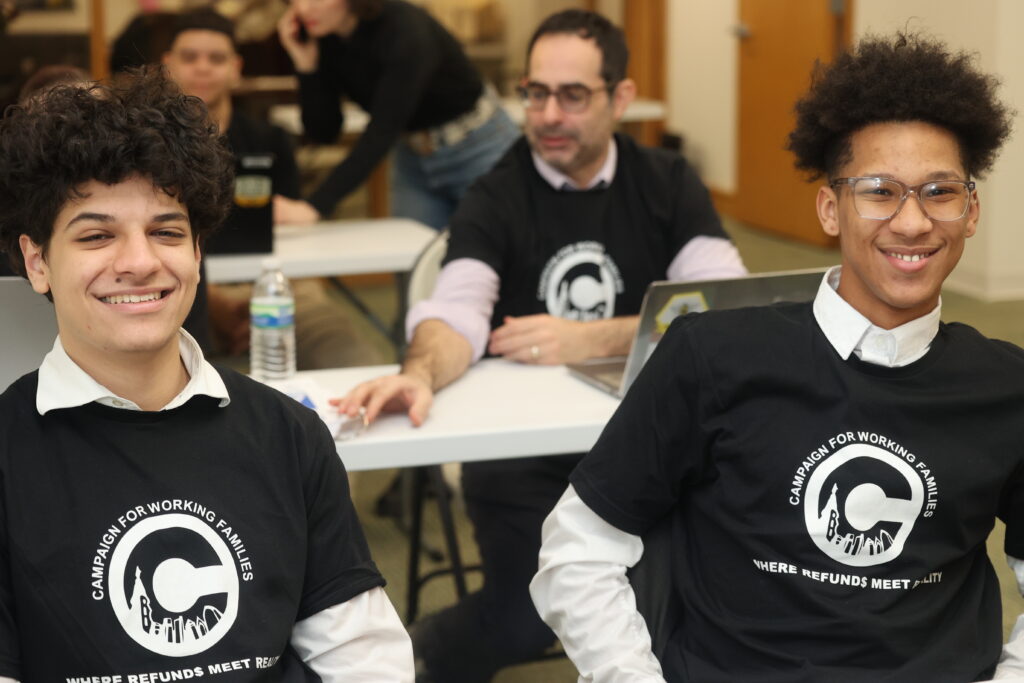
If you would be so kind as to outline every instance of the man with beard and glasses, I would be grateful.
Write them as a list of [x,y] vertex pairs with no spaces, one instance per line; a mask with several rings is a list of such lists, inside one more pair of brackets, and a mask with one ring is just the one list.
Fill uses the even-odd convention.
[[[485,353],[529,364],[558,364],[626,353],[637,326],[637,314],[648,283],[661,279],[694,280],[740,276],[746,272],[694,170],[677,154],[646,148],[613,130],[635,94],[635,84],[625,76],[628,53],[622,31],[596,13],[571,9],[546,18],[529,42],[527,75],[518,89],[526,110],[526,131],[498,165],[471,188],[453,217],[448,251],[433,296],[412,309],[406,321],[411,342],[400,373],[363,383],[340,401],[340,408],[352,415],[363,405],[371,421],[383,410],[406,410],[415,425],[426,419],[433,393],[456,379]],[[541,522],[563,491],[579,454],[469,463],[462,468],[467,512],[474,525],[485,577],[483,589],[415,627],[414,649],[428,672],[423,678],[449,683],[487,681],[502,667],[537,655],[555,641],[529,601],[528,583],[536,568]]]

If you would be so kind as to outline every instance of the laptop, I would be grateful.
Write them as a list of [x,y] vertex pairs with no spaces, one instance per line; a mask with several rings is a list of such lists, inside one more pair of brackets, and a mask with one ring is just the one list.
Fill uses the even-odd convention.
[[270,254],[273,250],[273,170],[275,161],[272,153],[242,155],[237,159],[233,206],[223,225],[205,241],[204,254]]
[[0,358],[0,393],[21,376],[37,368],[54,343],[57,333],[57,328],[53,304],[32,289],[27,280],[17,276],[0,277],[0,314],[6,322],[0,326],[0,349],[4,350]]
[[688,282],[654,282],[649,285],[640,309],[639,324],[628,355],[624,357],[599,358],[566,365],[572,375],[619,398],[623,397],[673,320],[680,315],[714,309],[725,309],[766,305],[782,301],[795,302],[810,301],[815,297],[826,268],[820,268],[759,274],[730,279]]

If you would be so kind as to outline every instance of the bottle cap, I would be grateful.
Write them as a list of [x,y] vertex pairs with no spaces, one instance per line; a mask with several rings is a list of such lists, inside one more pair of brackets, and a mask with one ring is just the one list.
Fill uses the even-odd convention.
[[262,271],[276,270],[280,270],[281,266],[280,259],[274,256],[268,256],[263,258],[261,262]]

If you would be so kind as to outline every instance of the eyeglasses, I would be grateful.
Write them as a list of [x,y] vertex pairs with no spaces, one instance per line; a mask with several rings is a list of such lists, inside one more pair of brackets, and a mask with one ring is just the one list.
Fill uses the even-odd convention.
[[540,111],[546,106],[548,98],[554,95],[560,109],[565,113],[580,113],[588,109],[594,92],[604,89],[611,93],[614,89],[614,85],[597,86],[593,88],[583,84],[577,83],[562,85],[553,90],[543,83],[525,82],[517,87],[516,91],[524,109],[532,111]]
[[848,185],[852,187],[854,206],[860,218],[875,220],[887,220],[899,213],[909,195],[913,192],[926,216],[936,221],[952,221],[961,219],[966,215],[976,184],[972,181],[946,180],[928,182],[912,187],[894,179],[878,177],[847,177],[832,180],[829,185],[834,189],[841,185]]

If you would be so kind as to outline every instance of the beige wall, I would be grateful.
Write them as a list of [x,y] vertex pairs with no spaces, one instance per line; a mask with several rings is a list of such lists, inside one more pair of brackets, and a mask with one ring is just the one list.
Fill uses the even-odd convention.
[[[1019,38],[1020,27],[1024,25],[1024,5],[1017,0],[975,0],[969,7],[953,0],[902,0],[898,3],[881,0],[857,0],[857,11],[854,17],[855,36],[875,32],[883,33],[907,27],[924,31],[941,38],[954,47],[976,52],[980,63],[986,70],[998,74],[1003,81],[1002,96],[1013,108],[1024,109],[1024,47]],[[991,300],[1024,298],[1024,267],[1016,256],[1024,250],[1024,232],[1021,228],[1021,213],[1018,208],[1019,184],[1024,177],[1024,130],[1008,142],[989,176],[980,186],[982,213],[977,235],[970,240],[961,264],[950,278],[949,284],[959,290]],[[1023,126],[1019,114],[1016,123],[1018,130]]]
[[734,192],[736,187],[737,127],[737,52],[732,30],[738,15],[738,0],[668,0],[668,34],[666,42],[668,113],[667,126],[670,131],[684,133],[686,153],[709,186],[727,193]]
[[[734,191],[736,174],[737,88],[736,41],[729,30],[738,16],[738,0],[710,3],[703,0],[668,0],[668,127],[685,135],[690,153],[710,187],[726,192]],[[958,0],[855,0],[853,33],[855,37],[871,32],[884,33],[903,28],[919,29],[946,40],[951,46],[977,52],[983,68],[997,74],[1003,81],[1002,97],[1013,107],[1024,111],[1024,41],[1019,40],[1019,30],[1024,24],[1024,3],[1014,0],[976,0],[968,5]],[[1017,255],[1024,252],[1024,230],[1016,199],[1021,194],[1017,187],[1024,178],[1024,124],[1018,115],[1019,135],[1008,143],[989,177],[981,184],[982,218],[977,235],[969,241],[964,259],[949,280],[950,287],[990,300],[1024,299],[1024,270]]]

